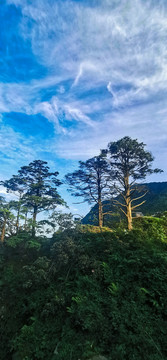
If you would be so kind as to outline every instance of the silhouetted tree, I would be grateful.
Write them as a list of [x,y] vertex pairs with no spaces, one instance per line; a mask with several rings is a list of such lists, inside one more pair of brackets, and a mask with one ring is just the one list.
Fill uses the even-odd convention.
[[109,167],[106,161],[103,156],[96,156],[84,162],[82,161],[79,162],[79,170],[77,170],[72,173],[67,174],[65,177],[66,181],[69,185],[69,190],[74,196],[79,197],[83,197],[83,202],[88,202],[89,204],[94,203],[98,204],[98,223],[99,227],[103,227],[103,218],[104,214],[103,209],[103,200],[106,200],[110,193],[111,181],[111,177],[109,173],[110,171]]

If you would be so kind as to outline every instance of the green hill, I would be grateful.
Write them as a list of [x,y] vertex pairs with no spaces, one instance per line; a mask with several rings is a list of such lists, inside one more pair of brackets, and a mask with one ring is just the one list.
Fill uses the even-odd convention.
[[[142,206],[137,208],[135,212],[142,212],[143,215],[153,215],[162,212],[167,211],[167,182],[154,182],[150,183],[139,184],[140,191],[144,191],[143,192],[147,189],[148,192],[143,199],[143,200],[147,200],[146,201]],[[108,216],[107,214],[104,218],[104,225],[108,225],[109,221],[110,222],[112,223],[119,220],[122,216],[114,205],[112,200],[110,201],[104,201],[103,203],[105,212],[109,210],[113,212],[113,216]],[[82,221],[83,224],[92,224],[97,225],[98,223],[97,219],[98,217],[98,207],[96,204],[84,218]]]
[[52,238],[40,237],[33,238],[26,232],[22,232],[5,240],[5,244],[1,244],[0,270],[0,331],[1,335],[0,350],[0,360],[98,360],[102,359],[111,360],[167,360],[167,309],[166,305],[167,293],[166,271],[167,267],[167,226],[165,218],[136,218],[138,228],[129,232],[123,230],[96,232],[96,228],[90,226],[80,227],[55,233]]

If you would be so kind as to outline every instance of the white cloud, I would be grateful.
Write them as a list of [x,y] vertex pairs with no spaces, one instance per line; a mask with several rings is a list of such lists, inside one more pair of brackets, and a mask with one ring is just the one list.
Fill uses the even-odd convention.
[[[73,79],[73,86],[78,85],[79,80],[90,84],[93,89],[97,81],[105,86],[109,81],[115,86],[120,86],[129,85],[133,87],[129,95],[130,101],[134,101],[138,98],[138,93],[151,96],[150,92],[160,91],[162,89],[167,89],[166,83],[167,77],[167,50],[165,41],[167,34],[167,18],[165,10],[162,6],[163,1],[157,6],[150,0],[145,3],[141,0],[119,1],[109,6],[106,1],[99,2],[100,6],[91,8],[78,3],[69,1],[52,3],[44,1],[34,1],[31,5],[25,1],[21,2],[17,0],[9,2],[20,6],[24,16],[21,25],[22,36],[31,40],[33,50],[39,61],[52,70],[53,74],[53,78],[57,76],[63,80],[69,78]],[[117,94],[117,102],[112,104],[116,107],[123,103],[121,92]],[[29,26],[29,20],[35,20],[33,25]]]
[[[1,84],[0,91],[0,104],[2,111],[18,111],[30,114],[40,113],[53,123],[59,135],[55,145],[51,143],[51,148],[61,156],[68,158],[90,157],[96,154],[99,148],[105,146],[110,141],[125,135],[130,135],[146,142],[151,148],[153,152],[157,150],[157,142],[163,150],[165,145],[162,139],[166,139],[166,101],[165,97],[167,90],[167,48],[166,44],[167,32],[167,13],[166,0],[161,0],[156,3],[152,0],[145,1],[141,0],[115,1],[105,0],[97,1],[97,6],[89,6],[80,2],[68,1],[58,2],[35,0],[30,4],[27,0],[8,0],[8,3],[13,3],[21,9],[23,15],[20,27],[20,33],[24,39],[31,42],[32,50],[37,60],[46,67],[48,75],[39,79],[35,79],[28,84]],[[49,99],[45,100],[41,99],[41,91],[55,87],[55,94],[51,94]],[[63,120],[69,121],[68,131],[64,125]]]
[[89,126],[94,127],[95,125],[95,123],[86,115],[78,108],[73,107],[73,104],[67,104],[69,105],[64,105],[64,108],[66,113],[66,117],[67,119],[76,120],[84,123]]
[[0,186],[0,194],[5,194],[6,196],[7,192],[6,189],[4,187]]
[[97,63],[96,65],[89,61],[85,61],[80,63],[78,72],[76,77],[72,85],[72,87],[78,85],[78,83],[80,79],[84,74],[85,72],[87,77],[88,73],[95,72],[96,74],[97,70]]

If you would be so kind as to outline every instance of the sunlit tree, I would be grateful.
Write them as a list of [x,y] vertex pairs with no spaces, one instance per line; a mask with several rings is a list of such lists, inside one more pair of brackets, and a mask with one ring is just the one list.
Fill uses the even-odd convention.
[[132,228],[132,213],[136,208],[140,206],[146,201],[142,199],[146,193],[141,195],[136,193],[140,192],[139,191],[139,187],[136,186],[136,181],[139,180],[145,179],[146,176],[155,173],[163,172],[159,169],[152,169],[152,164],[154,159],[152,155],[149,151],[145,150],[145,145],[143,142],[139,143],[136,138],[134,140],[129,137],[125,137],[115,142],[109,142],[107,150],[102,151],[103,156],[105,154],[111,169],[112,169],[112,175],[114,179],[114,185],[116,194],[120,195],[121,201],[115,200],[115,205],[116,203],[127,218],[128,229],[131,230]]

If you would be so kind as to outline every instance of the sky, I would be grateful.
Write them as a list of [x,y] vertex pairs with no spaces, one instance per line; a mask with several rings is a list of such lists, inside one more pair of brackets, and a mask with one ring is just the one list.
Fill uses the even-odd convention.
[[[100,149],[106,148],[109,142],[118,140],[124,136],[129,136],[145,143],[155,157],[154,166],[163,169],[165,173],[149,177],[146,181],[167,181],[167,19],[167,0],[23,0],[0,0],[0,7],[0,164],[0,179],[9,179],[22,166],[36,159],[46,160],[53,171],[59,171],[61,180],[66,173],[77,170],[79,160],[86,160],[99,154]],[[68,194],[63,186],[61,193],[73,213],[86,214],[89,206],[75,203],[75,199]]]

